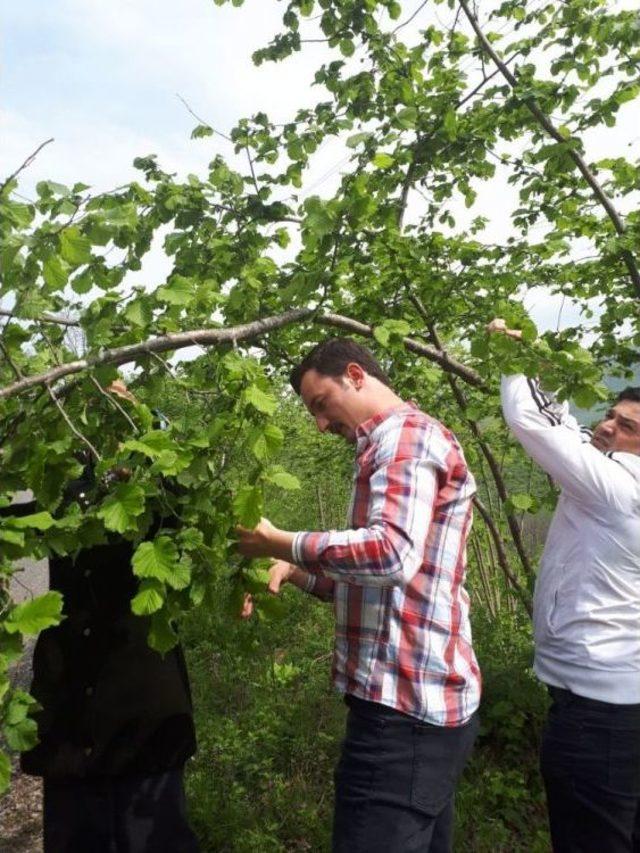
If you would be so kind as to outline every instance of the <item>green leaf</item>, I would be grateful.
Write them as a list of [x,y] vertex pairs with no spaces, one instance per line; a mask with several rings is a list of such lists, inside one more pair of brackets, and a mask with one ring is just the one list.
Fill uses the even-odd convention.
[[246,402],[262,413],[269,415],[273,415],[277,407],[277,404],[274,398],[264,392],[254,384],[246,388],[244,393]]
[[268,424],[263,428],[259,428],[259,432],[252,442],[251,449],[258,461],[264,462],[273,457],[280,451],[284,441],[284,435],[281,429],[274,424]]
[[167,535],[162,535],[151,541],[142,542],[135,551],[132,561],[133,572],[136,576],[142,578],[154,578],[163,582],[167,581],[171,576],[178,561],[178,551],[174,542]]
[[176,274],[168,285],[159,288],[156,292],[157,296],[168,303],[174,305],[187,305],[193,301],[196,287],[192,280]]
[[157,651],[161,654],[164,654],[173,648],[178,642],[178,636],[172,625],[170,616],[164,610],[151,615],[151,625],[148,637],[148,641],[151,648]]
[[7,754],[2,750],[0,750],[0,795],[2,795],[9,787],[11,775],[11,765]]
[[370,139],[372,134],[369,132],[361,132],[354,134],[347,138],[346,143],[347,147],[352,148],[356,148],[362,143],[366,142]]
[[62,288],[66,285],[69,274],[69,270],[58,255],[53,254],[48,256],[43,263],[43,277],[48,287],[55,290]]
[[395,159],[390,155],[383,152],[379,152],[374,156],[372,161],[373,165],[377,168],[387,168],[391,166],[395,163]]
[[77,227],[69,227],[60,232],[60,247],[62,258],[74,267],[91,261],[91,243],[87,236],[82,235]]
[[55,525],[55,521],[49,512],[44,511],[18,518],[11,518],[9,522],[12,527],[21,529],[26,528],[34,528],[43,531],[45,531]]
[[443,127],[446,135],[451,141],[457,138],[457,117],[454,109],[450,108],[446,113],[443,122]]
[[245,485],[239,489],[233,501],[233,507],[234,513],[240,525],[250,529],[253,529],[261,519],[263,510],[263,500],[262,491],[259,486],[253,486]]
[[384,326],[379,326],[374,328],[373,333],[375,339],[381,346],[385,347],[388,345],[390,338],[390,333],[388,329]]
[[398,111],[396,118],[399,125],[406,129],[410,129],[414,128],[417,121],[418,115],[417,109],[414,107],[406,107]]
[[166,584],[175,589],[183,589],[188,585],[190,578],[190,567],[184,560],[180,561],[177,547],[173,540],[165,535],[161,535],[152,541],[146,541],[140,544],[133,556],[132,565],[134,573],[139,578],[153,578]]
[[210,126],[201,124],[196,126],[191,133],[191,138],[195,139],[213,136],[214,130]]
[[5,528],[0,528],[0,541],[4,541],[17,546],[22,547],[25,543],[25,536],[22,532]]
[[138,592],[131,601],[131,609],[134,614],[142,616],[147,616],[161,609],[164,604],[164,588],[162,584],[155,579],[146,579],[141,582],[140,587]]
[[37,723],[32,719],[27,717],[15,725],[5,725],[4,729],[4,733],[8,746],[12,749],[18,751],[26,751],[33,748],[38,742]]
[[411,327],[407,321],[396,319],[385,320],[380,326],[374,328],[374,337],[383,347],[387,347],[392,340],[401,341],[410,332]]
[[113,493],[107,497],[97,512],[97,516],[102,519],[107,529],[118,533],[124,533],[137,527],[136,518],[144,512],[145,504],[145,493],[141,487],[132,483],[119,483]]
[[15,725],[23,721],[29,713],[37,704],[36,700],[27,693],[21,690],[15,690],[9,702],[4,715],[4,722],[10,725]]
[[49,591],[43,595],[18,605],[11,610],[2,627],[9,633],[36,634],[46,628],[59,624],[62,618],[63,597],[58,591]]
[[352,56],[355,51],[355,46],[352,40],[347,38],[345,38],[340,40],[339,45],[339,49],[343,56],[348,57]]
[[297,490],[301,488],[300,482],[297,477],[281,469],[273,469],[265,473],[265,479],[282,489],[289,490]]
[[523,493],[512,495],[510,499],[513,506],[517,509],[523,511],[529,510],[534,504],[534,499],[532,495]]
[[147,300],[137,299],[127,305],[123,313],[125,318],[133,325],[140,327],[144,327],[150,323],[152,319],[152,310]]

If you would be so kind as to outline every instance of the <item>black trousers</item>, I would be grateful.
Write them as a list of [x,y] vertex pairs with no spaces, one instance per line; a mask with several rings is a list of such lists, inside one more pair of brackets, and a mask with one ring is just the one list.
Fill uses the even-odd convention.
[[640,853],[640,705],[615,705],[577,696],[565,690],[549,688],[553,702],[550,709],[541,749],[541,768],[547,794],[550,825],[554,853]]
[[462,727],[442,727],[425,724],[387,707],[347,696],[346,701],[349,706],[346,735],[335,775],[336,798],[333,831],[333,853],[450,853],[452,842],[455,786],[473,746],[479,723],[477,715]]
[[198,853],[198,843],[187,821],[181,769],[148,776],[133,776],[59,783],[44,779],[43,823],[44,827],[44,853]]

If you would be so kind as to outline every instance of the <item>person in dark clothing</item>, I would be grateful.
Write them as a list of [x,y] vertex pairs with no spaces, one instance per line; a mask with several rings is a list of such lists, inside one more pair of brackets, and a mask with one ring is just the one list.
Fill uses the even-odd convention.
[[[40,634],[34,651],[32,693],[42,707],[36,716],[40,743],[20,757],[24,773],[43,777],[44,801],[44,853],[196,853],[199,847],[186,818],[183,778],[184,765],[196,748],[188,674],[180,645],[162,656],[148,646],[149,619],[132,614],[130,604],[138,583],[130,567],[135,545],[120,536],[110,536],[108,542],[79,551],[75,558],[54,556],[49,560],[50,588],[62,592],[64,621]],[[86,468],[83,477],[69,486],[65,499],[88,505],[94,485],[91,470]],[[35,511],[36,503],[13,505],[0,512],[6,515],[25,515]],[[160,527],[173,526],[156,517],[146,538],[151,538]]]

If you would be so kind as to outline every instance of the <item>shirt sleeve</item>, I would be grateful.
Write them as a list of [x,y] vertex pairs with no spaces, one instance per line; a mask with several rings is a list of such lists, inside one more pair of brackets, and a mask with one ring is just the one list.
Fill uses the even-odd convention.
[[19,517],[21,518],[35,513],[37,509],[37,505],[35,501],[29,501],[21,503],[14,503],[6,507],[0,507],[0,517]]
[[373,471],[369,481],[370,491],[368,521],[367,527],[327,532],[298,532],[293,541],[293,561],[314,574],[320,569],[327,577],[357,585],[389,587],[408,584],[423,563],[426,540],[437,490],[437,477],[434,464],[430,461],[425,447],[421,455],[408,458],[393,458]]
[[640,485],[633,475],[590,443],[591,432],[579,426],[569,412],[567,403],[560,404],[540,389],[539,382],[521,375],[502,376],[501,397],[505,420],[524,449],[552,478],[567,494],[582,502],[605,503],[623,512],[633,512],[640,499]]
[[330,602],[334,600],[334,595],[335,581],[321,573],[316,574],[307,570],[308,576],[305,592],[312,595],[325,602]]

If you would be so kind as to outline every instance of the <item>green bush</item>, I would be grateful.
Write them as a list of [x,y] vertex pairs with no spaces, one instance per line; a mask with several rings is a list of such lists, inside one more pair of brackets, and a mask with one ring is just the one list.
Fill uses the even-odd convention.
[[[329,683],[333,616],[330,608],[287,588],[284,616],[278,621],[253,620],[247,623],[222,614],[223,607],[211,614],[196,613],[185,625],[182,632],[193,686],[199,744],[198,754],[188,767],[187,787],[192,819],[204,851],[228,851],[232,853],[270,853],[274,851],[329,851],[334,768],[343,732],[345,709]],[[458,791],[456,852],[537,853],[548,850],[544,797],[537,763],[537,749],[546,706],[546,693],[531,672],[531,630],[527,618],[505,612],[493,620],[479,610],[474,615],[475,644],[483,671],[484,687],[481,734]]]

